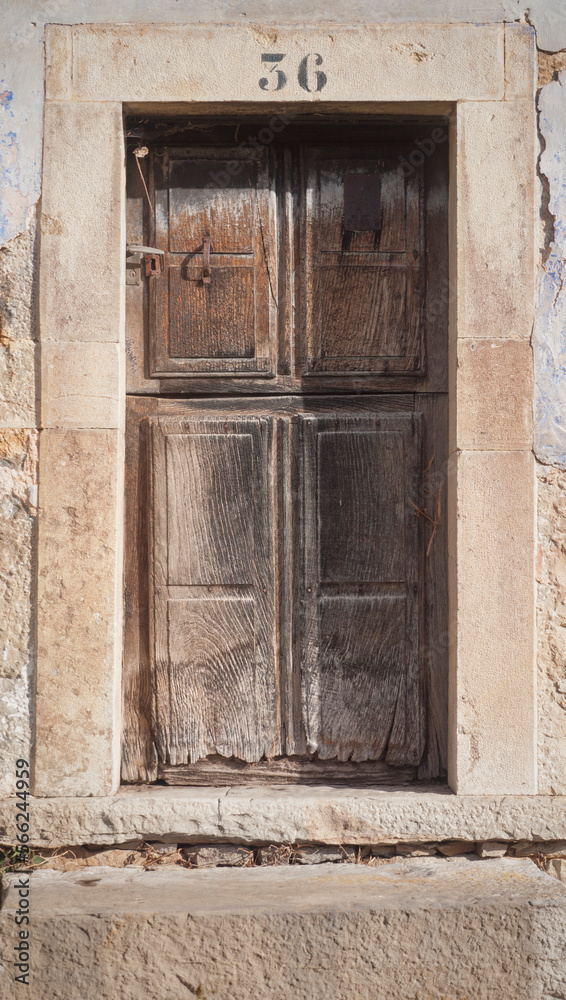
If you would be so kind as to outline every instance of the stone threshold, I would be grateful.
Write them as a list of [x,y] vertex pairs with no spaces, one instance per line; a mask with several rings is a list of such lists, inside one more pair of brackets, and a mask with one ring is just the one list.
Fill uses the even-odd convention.
[[[566,975],[566,887],[523,860],[422,860],[388,862],[375,869],[363,866],[147,872],[106,868],[72,873],[36,872],[29,879],[31,956],[26,950],[35,1000],[74,1000],[78,997],[160,1000],[165,997],[237,998],[241,1000],[370,1000],[413,1000],[417,998],[484,1000],[562,996]],[[10,958],[0,971],[0,992],[9,1000],[24,995],[11,980],[22,876],[8,876],[0,921],[0,937]]]
[[[531,795],[457,795],[442,786],[391,789],[285,786],[229,787],[123,786],[114,796],[75,798],[29,798],[30,845],[51,848],[72,844],[115,845],[135,840],[152,841],[167,840],[178,843],[227,842],[238,844],[259,844],[302,843],[359,845],[457,840],[478,841],[546,841],[566,839],[566,796]],[[0,799],[0,844],[16,844],[16,799]]]

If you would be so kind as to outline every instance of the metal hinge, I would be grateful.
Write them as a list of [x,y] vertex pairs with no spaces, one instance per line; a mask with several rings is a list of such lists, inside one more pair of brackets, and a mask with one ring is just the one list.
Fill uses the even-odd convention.
[[127,254],[126,261],[126,285],[139,285],[141,281],[141,272],[142,262],[145,262],[145,275],[148,277],[155,277],[161,275],[161,263],[160,258],[164,256],[164,251],[156,248],[133,244],[127,244],[126,249]]

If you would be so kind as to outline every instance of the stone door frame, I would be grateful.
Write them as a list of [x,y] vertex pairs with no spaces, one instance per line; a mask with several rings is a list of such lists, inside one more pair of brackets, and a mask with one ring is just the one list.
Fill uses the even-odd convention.
[[[450,294],[448,511],[450,612],[449,784],[458,795],[533,795],[536,791],[535,588],[535,474],[532,447],[532,362],[530,342],[535,297],[536,61],[534,31],[524,24],[490,24],[267,27],[240,25],[48,26],[40,269],[41,410],[38,563],[38,630],[34,794],[51,797],[108,796],[119,787],[125,374],[125,227],[124,112],[211,110],[289,106],[396,113],[450,115]],[[261,57],[266,52],[284,54],[286,84],[279,90],[263,90],[259,84],[271,67]],[[321,56],[306,78],[299,69],[307,55]],[[318,92],[317,66],[327,78]]]

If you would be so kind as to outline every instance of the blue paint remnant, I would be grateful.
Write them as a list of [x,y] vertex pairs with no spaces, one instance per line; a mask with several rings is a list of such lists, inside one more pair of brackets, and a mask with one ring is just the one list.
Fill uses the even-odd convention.
[[547,177],[549,188],[549,211],[554,217],[554,236],[547,259],[542,266],[538,286],[538,297],[533,334],[533,346],[535,369],[535,455],[542,462],[566,469],[566,70],[558,80],[547,84],[542,90],[539,97],[540,127],[546,146],[540,158],[540,170]]
[[7,90],[0,93],[0,108],[7,109],[13,117],[13,113],[9,110],[9,105],[13,98],[13,94],[12,91]]
[[[19,222],[22,212],[22,206],[23,197],[20,191],[18,181],[19,176],[18,145],[16,133],[12,130],[0,135],[0,191],[2,192],[3,212],[0,216],[0,245],[14,236],[14,221]],[[23,218],[25,226],[25,214]],[[20,225],[20,231],[24,228]]]

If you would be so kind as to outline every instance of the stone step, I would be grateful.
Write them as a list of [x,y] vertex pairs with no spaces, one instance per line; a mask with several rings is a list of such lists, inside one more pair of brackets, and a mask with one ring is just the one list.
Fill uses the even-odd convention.
[[402,1000],[547,1000],[566,997],[566,886],[537,869],[530,860],[462,858],[387,861],[376,867],[361,864],[198,870],[172,868],[148,872],[138,868],[90,868],[70,873],[43,871],[31,875],[30,986],[14,983],[14,947],[17,943],[18,875],[5,878],[5,896],[0,918],[3,964],[0,974],[0,998],[8,1000],[178,1000]]

